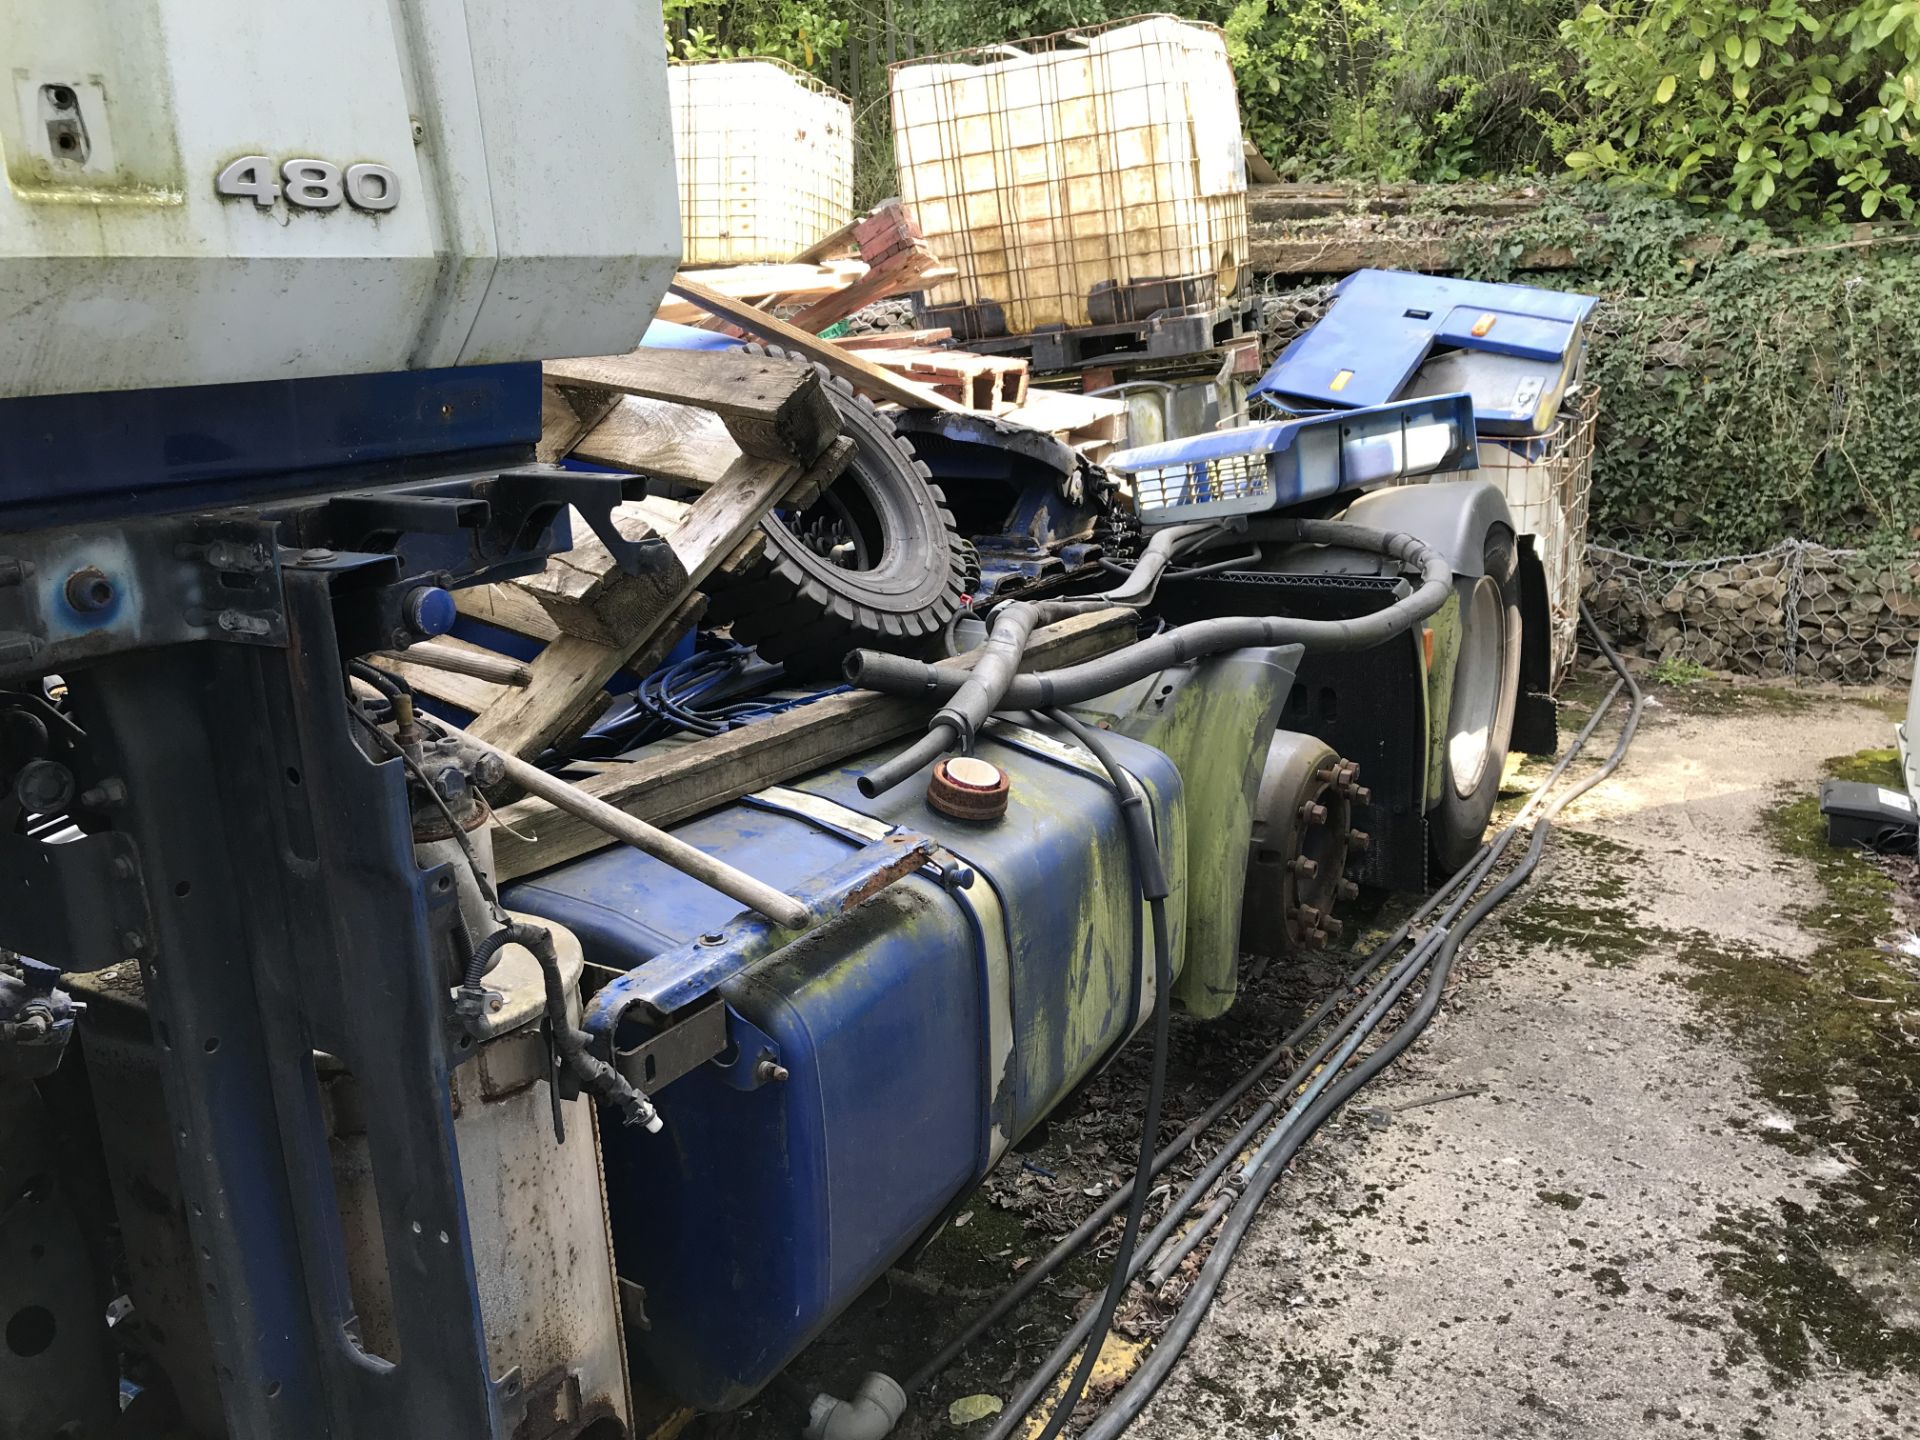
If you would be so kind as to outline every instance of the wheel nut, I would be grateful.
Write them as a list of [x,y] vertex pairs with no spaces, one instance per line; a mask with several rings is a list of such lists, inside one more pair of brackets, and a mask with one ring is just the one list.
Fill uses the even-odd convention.
[[1313,946],[1324,946],[1328,939],[1328,933],[1323,929],[1317,927],[1307,932],[1307,942]]
[[1361,852],[1367,849],[1370,843],[1369,833],[1356,829],[1348,831],[1347,842],[1349,850],[1356,852]]
[[1324,805],[1313,801],[1308,801],[1303,804],[1299,812],[1300,823],[1305,826],[1323,823],[1327,817],[1327,811]]
[[1308,878],[1318,873],[1318,865],[1312,858],[1305,856],[1298,856],[1291,863],[1291,867],[1295,874]]
[[1344,933],[1344,925],[1335,918],[1329,916],[1322,923],[1322,929],[1328,936],[1337,937]]
[[1336,886],[1336,893],[1341,900],[1351,900],[1357,898],[1359,891],[1359,887],[1354,881],[1342,878]]

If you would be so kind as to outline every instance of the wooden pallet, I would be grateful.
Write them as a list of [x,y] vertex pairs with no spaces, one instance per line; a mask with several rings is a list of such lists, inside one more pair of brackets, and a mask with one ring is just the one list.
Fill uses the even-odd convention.
[[980,355],[962,351],[863,346],[858,344],[846,346],[849,352],[957,401],[968,410],[1001,416],[1025,403],[1028,391],[1028,363],[1024,358]]

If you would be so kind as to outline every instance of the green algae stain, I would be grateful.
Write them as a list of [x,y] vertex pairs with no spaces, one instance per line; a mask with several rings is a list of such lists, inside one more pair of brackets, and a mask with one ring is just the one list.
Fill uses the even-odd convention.
[[[1810,1183],[1814,1203],[1745,1208],[1725,1214],[1709,1231],[1710,1257],[1744,1337],[1729,1347],[1761,1357],[1783,1385],[1834,1364],[1872,1375],[1920,1372],[1920,1329],[1907,1322],[1920,1290],[1920,1003],[1920,978],[1880,943],[1895,927],[1893,878],[1869,857],[1828,846],[1815,792],[1783,793],[1764,822],[1777,850],[1801,864],[1782,867],[1788,910],[1819,941],[1812,957],[1790,959],[1703,942],[1688,946],[1685,982],[1743,1046],[1759,1089],[1782,1114],[1755,1133],[1795,1153],[1827,1160]],[[1826,774],[1872,783],[1898,784],[1897,755],[1887,749],[1828,760]]]

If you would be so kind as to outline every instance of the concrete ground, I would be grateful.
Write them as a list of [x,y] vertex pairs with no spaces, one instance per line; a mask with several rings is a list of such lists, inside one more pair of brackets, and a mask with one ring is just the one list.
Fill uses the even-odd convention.
[[[1920,964],[1896,949],[1911,917],[1911,875],[1822,847],[1814,792],[1830,761],[1892,741],[1887,701],[1705,686],[1658,690],[1621,774],[1566,813],[1536,880],[1490,922],[1456,971],[1448,1001],[1418,1046],[1311,1144],[1263,1211],[1196,1342],[1133,1433],[1143,1437],[1422,1437],[1701,1435],[1744,1437],[1920,1437]],[[1130,1168],[1139,1062],[1132,1057],[1085,1094],[1019,1166],[1007,1167],[912,1271],[895,1272],[800,1359],[787,1382],[740,1416],[698,1422],[701,1434],[794,1435],[805,1395],[879,1366],[901,1377]],[[978,1346],[913,1408],[901,1435],[981,1435],[990,1422],[958,1424],[948,1405],[967,1396],[981,1409],[1010,1394],[1106,1272],[1092,1259],[1069,1268],[1004,1330]],[[1183,1027],[1174,1053],[1174,1123],[1195,1112],[1326,983],[1327,971],[1268,980],[1224,1026]],[[1125,1340],[1151,1342],[1181,1285],[1123,1311]],[[1882,757],[1842,760],[1840,771],[1871,776]],[[1109,1352],[1124,1371],[1131,1343]]]

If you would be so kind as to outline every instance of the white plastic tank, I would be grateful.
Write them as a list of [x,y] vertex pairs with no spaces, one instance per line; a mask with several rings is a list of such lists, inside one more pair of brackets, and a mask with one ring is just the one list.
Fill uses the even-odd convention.
[[389,371],[626,351],[638,341],[680,257],[659,0],[16,0],[0,10],[0,160],[0,397]]
[[960,272],[926,297],[928,318],[970,337],[1143,320],[1158,310],[1222,304],[1243,282],[1248,261],[1243,142],[1231,67],[1218,29],[1162,15],[901,64],[892,69],[892,123],[902,194],[935,253]]
[[849,100],[819,81],[776,59],[755,58],[672,65],[669,80],[684,256],[687,266],[786,261],[846,224],[852,219],[853,123]]

